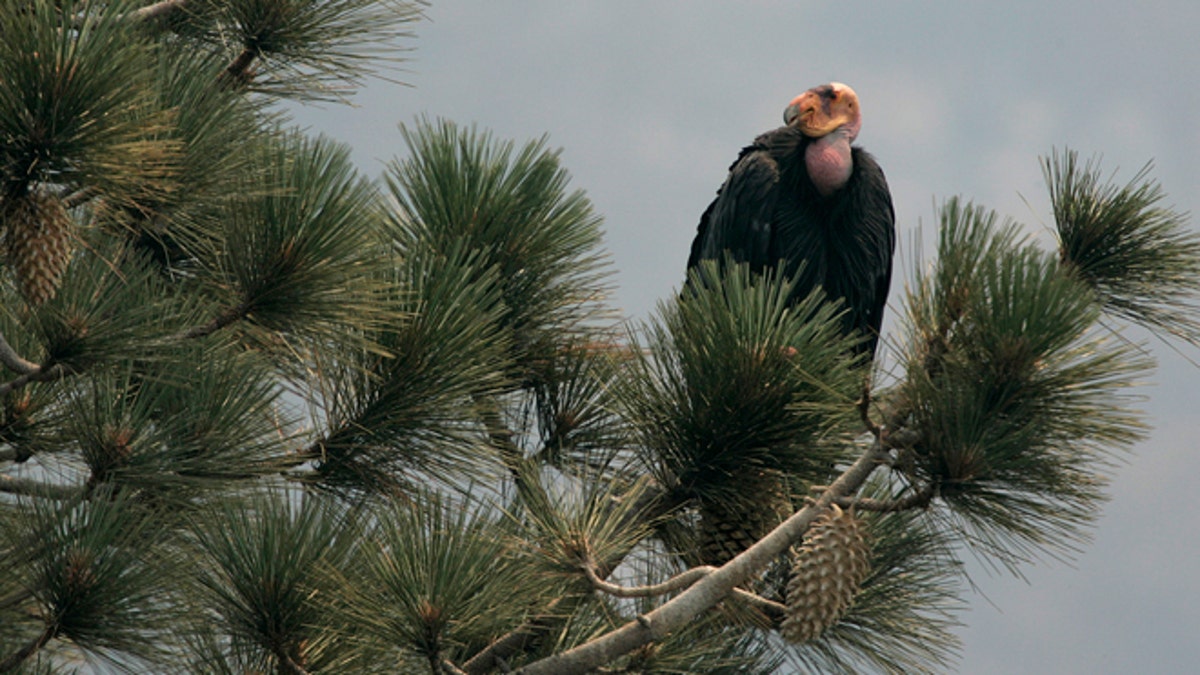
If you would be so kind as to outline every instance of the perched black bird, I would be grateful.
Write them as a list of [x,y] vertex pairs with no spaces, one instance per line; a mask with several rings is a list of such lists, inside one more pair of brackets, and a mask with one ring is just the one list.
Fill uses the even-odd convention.
[[784,111],[785,126],[761,135],[741,151],[718,195],[703,213],[688,261],[689,270],[705,258],[748,263],[755,272],[773,268],[782,260],[787,274],[798,278],[791,300],[801,300],[819,285],[830,299],[842,299],[846,312],[843,317],[845,332],[860,331],[866,339],[861,348],[869,357],[874,355],[890,283],[895,236],[893,203],[882,170],[868,153],[851,145],[862,126],[858,96],[849,86],[836,82],[815,87],[796,97]]

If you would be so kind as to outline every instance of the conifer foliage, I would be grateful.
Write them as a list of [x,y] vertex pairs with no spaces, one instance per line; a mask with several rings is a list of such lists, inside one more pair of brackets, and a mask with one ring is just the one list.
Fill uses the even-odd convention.
[[935,672],[953,668],[964,579],[957,558],[968,550],[1004,569],[1079,550],[1104,498],[1104,470],[1146,431],[1131,398],[1153,363],[1121,333],[1126,322],[1197,342],[1200,244],[1145,170],[1119,185],[1069,151],[1044,162],[1060,247],[1045,252],[1016,224],[958,198],[941,205],[936,258],[912,266],[906,293],[892,291],[901,327],[885,341],[893,372],[871,371],[839,329],[841,308],[819,293],[789,305],[791,278],[708,264],[646,320],[625,326],[605,300],[610,280],[598,215],[545,139],[516,143],[450,120],[420,118],[400,127],[397,152],[378,181],[361,176],[343,145],[290,128],[281,100],[338,102],[402,57],[423,6],[397,0],[0,0],[0,673],[626,673]]

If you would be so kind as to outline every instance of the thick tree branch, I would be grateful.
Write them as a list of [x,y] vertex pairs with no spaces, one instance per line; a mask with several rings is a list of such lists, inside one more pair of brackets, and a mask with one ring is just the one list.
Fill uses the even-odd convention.
[[701,614],[734,592],[735,588],[801,538],[811,523],[837,499],[856,493],[875,469],[889,458],[880,438],[815,501],[799,511],[757,543],[671,600],[606,635],[574,648],[532,663],[516,672],[525,675],[581,675],[597,668],[639,647],[661,639],[683,628]]
[[42,497],[61,500],[76,498],[83,493],[83,487],[58,485],[13,477],[0,473],[0,492],[13,494]]
[[163,0],[154,4],[143,7],[130,13],[131,18],[138,20],[148,20],[165,16],[175,11],[183,8],[186,4],[186,0]]

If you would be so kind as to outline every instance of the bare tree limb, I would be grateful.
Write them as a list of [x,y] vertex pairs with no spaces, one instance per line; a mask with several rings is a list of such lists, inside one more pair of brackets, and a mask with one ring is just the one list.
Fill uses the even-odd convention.
[[0,474],[0,492],[14,494],[42,497],[61,500],[74,498],[82,494],[83,487],[59,485],[12,477],[4,474]]
[[130,13],[131,18],[139,20],[148,20],[160,17],[165,16],[177,10],[185,8],[186,0],[163,0],[154,4],[143,7]]
[[837,499],[856,493],[875,469],[890,457],[878,437],[868,450],[832,484],[828,490],[812,503],[797,512],[760,541],[668,602],[609,633],[579,646],[532,663],[515,672],[525,675],[581,675],[597,668],[639,647],[661,639],[683,628],[701,614],[734,592],[735,588],[801,538],[811,523]]

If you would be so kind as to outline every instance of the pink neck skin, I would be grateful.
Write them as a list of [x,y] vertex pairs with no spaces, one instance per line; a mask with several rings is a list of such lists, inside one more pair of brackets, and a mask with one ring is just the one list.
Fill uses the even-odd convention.
[[809,144],[805,152],[806,168],[814,185],[822,196],[828,196],[844,186],[849,179],[853,169],[851,154],[851,142],[854,137],[854,129],[843,126]]

